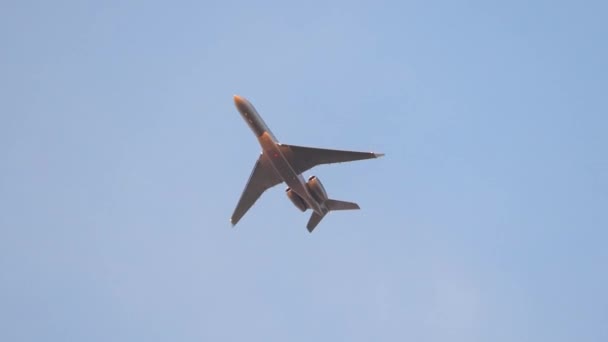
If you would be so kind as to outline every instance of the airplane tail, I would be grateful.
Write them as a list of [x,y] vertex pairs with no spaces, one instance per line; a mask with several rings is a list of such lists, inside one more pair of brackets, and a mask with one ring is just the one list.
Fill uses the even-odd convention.
[[[360,209],[359,205],[355,203],[351,202],[335,200],[331,199],[327,199],[325,203],[329,211],[348,210],[355,210]],[[311,233],[324,217],[327,213],[320,215],[315,212],[313,212],[311,216],[307,225],[307,229]]]
[[325,203],[330,211],[347,210],[356,210],[360,209],[359,205],[357,203],[328,199]]

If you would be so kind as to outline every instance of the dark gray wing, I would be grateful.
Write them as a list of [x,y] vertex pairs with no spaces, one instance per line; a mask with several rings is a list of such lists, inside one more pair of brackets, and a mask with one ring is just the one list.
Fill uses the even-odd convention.
[[245,188],[231,218],[231,222],[234,227],[238,222],[253,205],[262,194],[266,190],[284,181],[277,175],[277,174],[265,157],[261,154],[255,165]]
[[323,164],[339,163],[360,160],[376,158],[382,157],[384,154],[379,153],[336,150],[288,145],[282,144],[281,147],[283,149],[283,153],[288,157],[296,173],[300,174],[310,169],[315,166]]

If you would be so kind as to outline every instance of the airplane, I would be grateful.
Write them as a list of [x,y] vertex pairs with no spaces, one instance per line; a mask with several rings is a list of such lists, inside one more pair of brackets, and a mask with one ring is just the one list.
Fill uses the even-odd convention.
[[243,97],[234,94],[234,102],[236,107],[253,132],[262,147],[262,151],[255,165],[230,221],[231,221],[233,228],[266,190],[283,182],[287,184],[286,194],[293,204],[302,212],[311,209],[312,213],[307,225],[307,230],[311,233],[328,212],[339,210],[351,210],[360,209],[357,203],[329,199],[323,185],[316,176],[310,176],[306,182],[302,174],[313,167],[319,165],[383,157],[382,153],[348,151],[314,148],[283,144],[280,144],[251,103]]

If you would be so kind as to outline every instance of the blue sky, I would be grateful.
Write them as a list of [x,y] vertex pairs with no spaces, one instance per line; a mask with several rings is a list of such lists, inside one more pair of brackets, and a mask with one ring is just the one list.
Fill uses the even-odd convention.
[[[607,90],[608,86],[607,4],[599,1],[515,1],[301,2],[3,1],[0,8],[0,340],[5,341],[336,341],[404,340],[423,341],[608,341],[608,232]],[[228,221],[260,149],[232,103],[233,93],[249,98],[282,143],[386,152],[385,159],[319,167],[306,174],[319,176],[331,197],[359,202],[362,211],[330,214],[312,235],[304,228],[309,215],[298,212],[287,199],[281,185],[268,191],[233,230]]]

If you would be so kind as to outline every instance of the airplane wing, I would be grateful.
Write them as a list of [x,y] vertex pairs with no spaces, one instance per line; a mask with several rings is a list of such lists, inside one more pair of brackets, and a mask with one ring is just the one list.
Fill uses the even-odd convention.
[[231,222],[233,226],[238,222],[253,205],[262,194],[266,190],[284,181],[277,174],[268,161],[261,154],[255,165],[245,188],[231,218]]
[[290,161],[296,173],[300,174],[310,169],[315,166],[323,164],[339,163],[360,160],[382,157],[384,154],[379,153],[336,150],[287,145],[283,144],[280,148],[292,150],[290,154],[287,150],[285,155],[291,155]]

